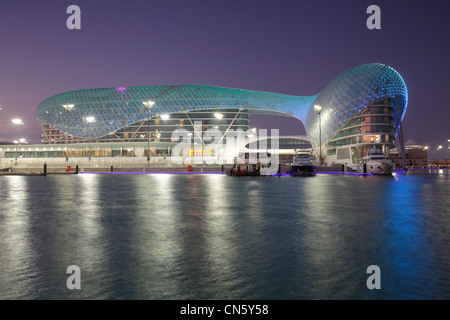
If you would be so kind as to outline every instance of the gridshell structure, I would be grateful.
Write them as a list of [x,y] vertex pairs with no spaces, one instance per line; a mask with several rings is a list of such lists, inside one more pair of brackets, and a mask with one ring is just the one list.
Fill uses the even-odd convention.
[[[361,112],[368,104],[385,99],[391,100],[394,108],[395,128],[397,129],[405,113],[407,105],[407,88],[400,74],[392,68],[383,64],[375,63],[354,67],[342,73],[333,80],[318,94],[310,96],[297,96],[257,91],[201,85],[140,86],[78,90],[58,94],[43,101],[37,108],[37,116],[38,120],[72,136],[93,140],[115,132],[134,123],[165,114],[188,112],[198,110],[245,109],[250,113],[257,114],[283,115],[298,118],[305,126],[306,132],[314,148],[325,145],[351,117]],[[320,120],[318,112],[314,109],[315,105],[321,105]],[[144,105],[147,101],[154,101],[150,109]],[[70,109],[63,106],[68,104],[73,105]]]

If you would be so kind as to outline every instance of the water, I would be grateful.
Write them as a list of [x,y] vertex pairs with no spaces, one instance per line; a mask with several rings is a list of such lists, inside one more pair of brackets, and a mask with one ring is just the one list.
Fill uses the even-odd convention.
[[[445,172],[440,174],[411,174],[388,177],[364,177],[333,175],[320,175],[310,178],[275,177],[263,178],[240,178],[221,175],[154,175],[96,174],[0,177],[0,299],[450,299],[450,199],[449,195],[450,175]],[[381,290],[369,290],[366,285],[368,265],[379,265],[381,272]],[[68,265],[78,265],[81,270],[81,290],[69,290],[66,285]]]

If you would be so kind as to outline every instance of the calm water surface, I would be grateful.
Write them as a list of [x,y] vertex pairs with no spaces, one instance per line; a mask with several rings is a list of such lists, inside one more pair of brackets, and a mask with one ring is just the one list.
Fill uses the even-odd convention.
[[[438,174],[411,174],[388,177],[366,177],[331,175],[320,175],[310,178],[275,177],[265,178],[240,178],[221,175],[154,175],[96,174],[0,177],[0,299],[450,299],[450,173]],[[78,265],[81,270],[81,290],[69,290],[66,286],[68,265]],[[369,290],[366,286],[368,265],[378,265],[381,270],[381,290]]]

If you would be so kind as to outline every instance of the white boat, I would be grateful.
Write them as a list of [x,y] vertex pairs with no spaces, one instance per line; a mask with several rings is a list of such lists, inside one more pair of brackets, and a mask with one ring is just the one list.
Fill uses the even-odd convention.
[[366,166],[366,172],[375,175],[391,175],[394,170],[394,164],[384,153],[375,152],[363,158],[363,161]]
[[290,173],[293,176],[314,176],[315,174],[315,168],[313,162],[314,160],[313,155],[309,152],[303,151],[305,152],[296,152],[295,156],[292,163]]

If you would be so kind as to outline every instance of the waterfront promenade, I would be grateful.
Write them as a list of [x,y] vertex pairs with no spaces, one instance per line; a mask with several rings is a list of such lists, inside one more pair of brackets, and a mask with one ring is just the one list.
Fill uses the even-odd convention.
[[197,172],[224,172],[233,166],[231,164],[219,165],[184,164],[176,165],[168,159],[154,157],[148,164],[146,157],[134,158],[125,158],[70,158],[67,162],[65,158],[61,158],[17,159],[0,159],[0,174],[10,173],[10,174],[65,173],[102,172]]
[[[225,173],[231,169],[234,165],[226,163],[222,165],[192,164],[176,164],[172,162],[170,158],[156,157],[152,158],[149,165],[145,157],[141,157],[127,158],[123,157],[99,158],[81,158],[69,158],[69,162],[64,158],[38,158],[0,159],[0,175],[13,174],[27,174],[31,175],[42,174],[60,174],[65,173],[69,174],[90,172],[143,173],[199,173]],[[321,172],[339,172],[343,171],[342,166],[334,167],[322,167],[316,166],[316,171]],[[280,164],[280,173],[287,173],[290,165]]]

